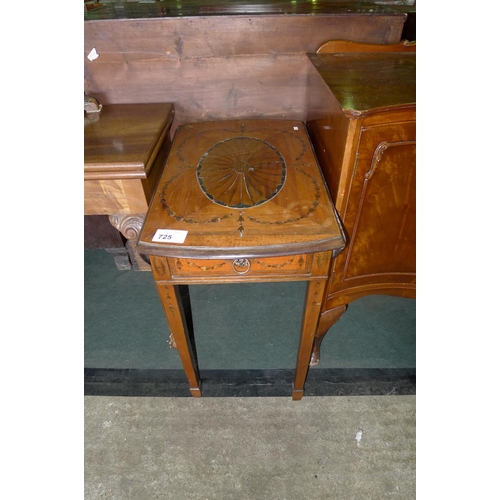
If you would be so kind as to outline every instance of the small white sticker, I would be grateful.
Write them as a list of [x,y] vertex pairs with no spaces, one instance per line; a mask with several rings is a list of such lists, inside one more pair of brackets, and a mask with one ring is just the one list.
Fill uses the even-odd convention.
[[162,229],[158,229],[152,239],[153,242],[158,242],[171,243],[182,244],[185,240],[188,233],[188,230],[176,230]]
[[298,130],[300,129],[296,126],[294,126],[293,128],[294,130]]
[[91,62],[99,57],[99,55],[94,47],[88,55],[87,57]]

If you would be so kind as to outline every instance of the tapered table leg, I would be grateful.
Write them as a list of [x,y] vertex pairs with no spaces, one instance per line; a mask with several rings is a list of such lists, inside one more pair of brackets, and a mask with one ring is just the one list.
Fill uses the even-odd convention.
[[201,397],[200,378],[197,363],[194,354],[194,348],[188,332],[187,324],[185,315],[178,286],[174,285],[157,285],[157,289],[178,351],[189,383],[192,396],[197,397]]

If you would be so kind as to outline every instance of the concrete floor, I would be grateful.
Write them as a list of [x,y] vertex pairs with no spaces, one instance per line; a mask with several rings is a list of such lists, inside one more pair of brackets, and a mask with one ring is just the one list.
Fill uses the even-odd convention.
[[416,396],[304,397],[299,403],[287,398],[147,398],[86,396],[85,401],[85,499],[147,500],[160,499],[185,500],[208,499],[269,500],[346,499],[365,500],[390,498],[408,500],[416,497]]

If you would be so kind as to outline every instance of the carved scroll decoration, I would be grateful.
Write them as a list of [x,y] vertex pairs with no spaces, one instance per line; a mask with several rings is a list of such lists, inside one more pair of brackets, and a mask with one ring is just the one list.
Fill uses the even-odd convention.
[[112,226],[119,230],[123,236],[129,240],[137,240],[144,222],[145,215],[141,214],[119,214],[117,215],[109,215],[109,220]]

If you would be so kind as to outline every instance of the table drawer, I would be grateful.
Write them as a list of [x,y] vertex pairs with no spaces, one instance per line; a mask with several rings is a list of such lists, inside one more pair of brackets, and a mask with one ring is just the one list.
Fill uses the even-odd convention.
[[310,275],[312,264],[312,254],[301,254],[289,256],[258,258],[212,259],[167,258],[172,278],[189,277],[236,277],[245,275],[250,276],[299,275]]

